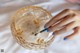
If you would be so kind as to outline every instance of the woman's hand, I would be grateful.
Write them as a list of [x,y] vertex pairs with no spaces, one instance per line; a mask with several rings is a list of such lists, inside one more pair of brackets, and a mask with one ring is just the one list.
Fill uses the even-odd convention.
[[52,19],[44,26],[50,30],[48,31],[53,31],[54,33],[54,35],[59,35],[68,31],[72,29],[75,31],[71,34],[65,37],[64,40],[68,39],[66,38],[71,38],[71,37],[76,35],[80,35],[80,11],[78,10],[74,10],[66,9],[64,10],[52,18]]
[[75,3],[80,4],[80,0],[65,0],[71,3]]

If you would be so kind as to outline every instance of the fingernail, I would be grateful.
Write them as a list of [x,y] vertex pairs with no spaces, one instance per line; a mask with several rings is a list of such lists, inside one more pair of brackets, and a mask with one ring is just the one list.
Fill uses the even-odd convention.
[[43,31],[49,32],[49,30],[50,29],[46,28],[41,31],[40,32],[40,33],[45,32]]
[[51,34],[54,35],[54,32]]
[[49,32],[49,29],[47,28],[44,30],[47,32]]
[[64,38],[64,40],[67,40],[67,38]]

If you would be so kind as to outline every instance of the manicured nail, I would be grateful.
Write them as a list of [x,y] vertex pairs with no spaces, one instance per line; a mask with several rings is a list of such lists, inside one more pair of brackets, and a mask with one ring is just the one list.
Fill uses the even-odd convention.
[[54,35],[54,32],[51,34]]
[[40,32],[40,33],[45,32],[43,31],[49,32],[49,30],[50,29],[46,28],[41,31]]
[[64,38],[64,40],[67,40],[67,38]]
[[44,31],[49,32],[49,29],[47,28],[44,29],[46,30]]

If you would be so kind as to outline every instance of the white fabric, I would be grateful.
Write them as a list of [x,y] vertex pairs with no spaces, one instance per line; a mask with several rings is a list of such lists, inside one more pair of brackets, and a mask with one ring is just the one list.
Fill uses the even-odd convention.
[[50,45],[52,46],[50,46],[44,50],[35,51],[33,50],[28,50],[24,48],[17,43],[13,37],[11,33],[10,24],[11,16],[13,13],[14,12],[18,9],[25,6],[31,5],[35,5],[40,6],[46,9],[50,12],[51,12],[53,16],[55,15],[64,9],[68,8],[75,9],[80,9],[80,6],[76,5],[78,4],[72,4],[65,2],[67,1],[61,0],[4,0],[0,1],[0,50],[3,49],[4,49],[4,52],[2,53],[80,53],[80,41],[79,43],[80,38],[79,35],[75,37],[71,40],[68,40],[64,41],[63,38],[65,36],[70,33],[68,32],[66,33],[56,37],[52,44]]

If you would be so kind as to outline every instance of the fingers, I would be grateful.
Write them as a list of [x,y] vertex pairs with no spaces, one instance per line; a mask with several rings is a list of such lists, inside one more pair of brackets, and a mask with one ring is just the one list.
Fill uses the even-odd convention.
[[55,32],[53,31],[59,30],[59,28],[63,27],[65,25],[70,23],[74,21],[75,17],[74,19],[75,14],[71,14],[73,15],[69,15],[65,17],[62,21],[55,25],[49,28],[49,30]]
[[54,24],[64,18],[65,16],[71,14],[69,13],[74,13],[70,10],[68,9],[66,9],[64,10],[52,18],[49,22],[45,24],[46,29],[47,28],[53,24]]
[[72,22],[70,23],[66,25],[64,25],[66,26],[61,29],[54,32],[54,35],[59,35],[64,33],[76,27],[77,26],[79,25],[74,22]]
[[64,40],[70,39],[75,36],[80,35],[80,27],[76,27],[75,29],[74,27],[74,32],[71,34],[65,37],[64,36]]

